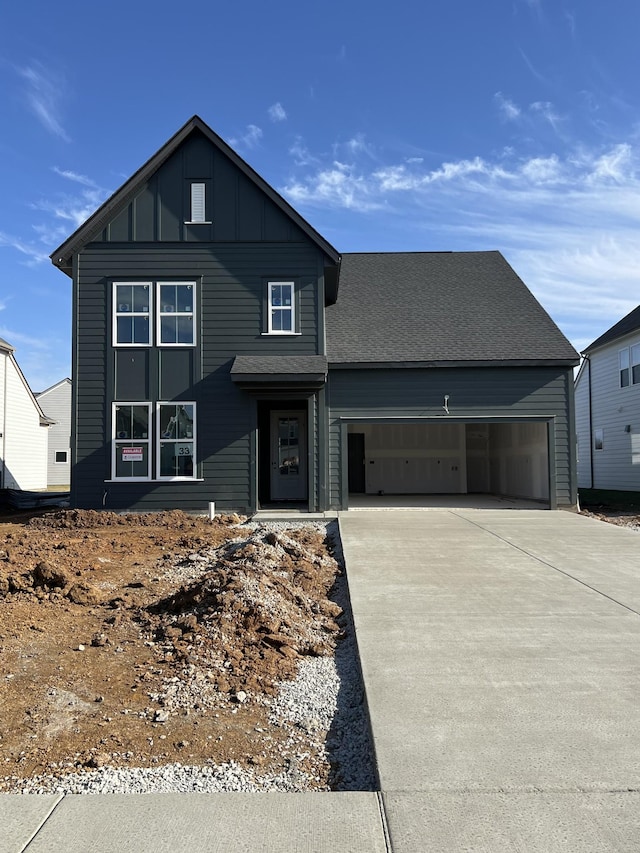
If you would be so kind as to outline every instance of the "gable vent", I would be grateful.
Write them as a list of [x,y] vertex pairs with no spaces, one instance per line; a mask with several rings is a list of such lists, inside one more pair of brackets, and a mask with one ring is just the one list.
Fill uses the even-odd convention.
[[205,210],[205,183],[198,183],[191,183],[191,222],[198,222],[202,223],[206,221]]

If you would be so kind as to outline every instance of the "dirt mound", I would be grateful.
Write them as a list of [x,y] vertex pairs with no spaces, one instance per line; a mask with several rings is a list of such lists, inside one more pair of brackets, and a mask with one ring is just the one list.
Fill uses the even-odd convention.
[[[177,762],[200,764],[234,761],[249,767],[257,761],[276,773],[290,759],[290,735],[271,721],[263,697],[274,694],[276,681],[294,677],[298,663],[305,655],[330,655],[340,637],[340,609],[328,597],[338,570],[321,533],[311,528],[275,532],[242,526],[237,515],[211,521],[177,512],[127,515],[70,510],[0,524],[0,775],[27,778],[35,773],[64,772],[106,763],[115,766],[146,766]],[[326,757],[315,748],[304,761],[322,788],[331,773]]]

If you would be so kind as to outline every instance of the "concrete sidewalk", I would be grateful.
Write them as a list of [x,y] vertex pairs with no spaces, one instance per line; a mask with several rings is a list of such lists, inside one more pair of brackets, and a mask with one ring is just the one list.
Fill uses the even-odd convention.
[[352,513],[340,518],[354,614],[392,850],[396,853],[468,851],[637,851],[640,846],[640,534],[564,512],[453,510],[437,512]]
[[155,795],[124,796],[0,797],[0,853],[117,853],[214,852],[294,853],[454,853],[458,851],[520,851],[527,853],[638,851],[640,837],[640,534],[564,512],[445,509],[441,510],[345,513],[340,519],[352,601],[382,788],[382,793]]

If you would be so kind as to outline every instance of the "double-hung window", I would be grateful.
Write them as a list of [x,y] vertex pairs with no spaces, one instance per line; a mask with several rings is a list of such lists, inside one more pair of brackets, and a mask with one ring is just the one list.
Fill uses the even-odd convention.
[[195,329],[194,324],[195,314],[194,309],[195,287],[193,282],[172,282],[168,283],[160,282],[158,286],[158,319],[157,340],[159,345],[192,345],[195,340]]
[[113,336],[114,342],[121,345],[136,346],[150,346],[151,339],[152,282],[117,282],[114,286],[114,323]]
[[133,480],[150,479],[151,473],[150,435],[151,413],[151,404],[147,402],[141,403],[113,403],[113,410],[112,475],[113,479]]
[[287,281],[277,282],[269,281],[268,286],[268,334],[296,334],[295,304],[295,282]]
[[157,475],[158,479],[193,478],[195,470],[195,403],[184,403],[159,403],[157,411]]
[[640,344],[636,344],[629,347],[627,347],[619,351],[619,383],[621,388],[626,387],[632,384],[640,384]]
[[160,402],[156,404],[149,402],[127,403],[113,403],[112,480],[171,480],[196,478],[196,404],[192,402]]
[[156,282],[114,282],[113,301],[113,342],[114,346],[172,346],[194,346],[196,342],[196,283],[192,281]]

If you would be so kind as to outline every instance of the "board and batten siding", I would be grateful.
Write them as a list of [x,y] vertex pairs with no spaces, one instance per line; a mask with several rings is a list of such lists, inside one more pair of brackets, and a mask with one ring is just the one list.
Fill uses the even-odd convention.
[[[69,379],[65,379],[38,395],[37,399],[45,415],[54,422],[48,429],[48,446],[47,485],[52,486],[69,486],[71,469],[70,454],[71,412],[71,383]],[[66,452],[66,462],[56,462],[56,456],[58,452]]]
[[[640,383],[620,388],[619,363],[619,351],[640,342],[640,335],[636,333],[611,343],[589,354],[589,361],[579,380],[576,390],[577,422],[579,426],[579,445],[581,458],[588,455],[581,450],[589,445],[592,454],[593,482],[590,482],[590,471],[585,471],[585,466],[581,462],[579,486],[590,488],[629,491],[640,491]],[[588,412],[588,372],[590,366],[591,372],[591,422],[593,434],[589,437]],[[594,450],[594,435],[596,430],[603,430],[603,450]]]
[[41,416],[34,398],[13,358],[10,353],[0,352],[0,431],[2,435],[0,447],[2,454],[2,479],[0,487],[25,490],[45,490],[47,485],[47,457],[48,427],[41,425]]
[[[77,420],[72,502],[74,506],[145,510],[171,508],[204,510],[211,500],[221,509],[248,510],[251,505],[255,467],[252,463],[252,434],[256,427],[255,399],[231,382],[230,369],[236,355],[316,355],[325,351],[320,319],[324,256],[310,241],[299,244],[202,244],[186,242],[160,245],[90,243],[80,255],[77,306]],[[197,457],[200,481],[121,483],[108,482],[111,477],[111,408],[119,387],[126,387],[126,400],[167,400],[161,389],[172,388],[171,399],[197,402]],[[196,311],[197,347],[163,349],[159,347],[127,349],[111,347],[112,281],[194,280],[197,286]],[[295,280],[300,335],[266,335],[265,299],[266,285],[269,280]],[[124,383],[126,354],[134,358],[130,379]],[[189,359],[180,359],[175,352],[191,352]]]
[[574,450],[575,430],[572,405],[573,385],[573,370],[554,367],[528,367],[496,368],[474,367],[459,368],[335,369],[330,366],[328,385],[330,506],[337,509],[345,507],[347,486],[342,477],[346,447],[342,445],[341,419],[358,418],[390,418],[440,419],[447,417],[443,409],[445,395],[449,395],[448,404],[450,414],[457,419],[508,418],[538,419],[552,421],[555,446],[550,449],[552,467],[555,474],[555,498],[558,506],[573,507],[576,501]]

